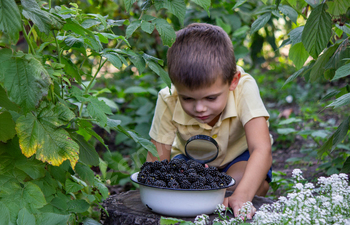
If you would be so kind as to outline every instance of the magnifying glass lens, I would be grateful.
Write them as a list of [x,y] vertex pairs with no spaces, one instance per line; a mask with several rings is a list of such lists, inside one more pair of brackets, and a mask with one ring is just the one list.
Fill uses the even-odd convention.
[[200,163],[204,164],[212,161],[215,160],[218,154],[218,145],[216,141],[212,138],[208,136],[204,135],[198,135],[191,137],[187,142],[185,148],[186,156]]

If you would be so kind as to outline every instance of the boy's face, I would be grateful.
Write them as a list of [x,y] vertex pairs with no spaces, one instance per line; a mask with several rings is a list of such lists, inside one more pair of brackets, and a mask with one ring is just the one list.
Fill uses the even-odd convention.
[[198,121],[202,123],[206,123],[212,126],[215,125],[226,106],[229,92],[235,89],[237,85],[240,78],[240,72],[237,72],[230,84],[224,84],[221,78],[218,78],[210,87],[200,88],[195,90],[191,90],[183,85],[181,84],[174,84],[177,90],[182,107],[186,113],[194,118]]

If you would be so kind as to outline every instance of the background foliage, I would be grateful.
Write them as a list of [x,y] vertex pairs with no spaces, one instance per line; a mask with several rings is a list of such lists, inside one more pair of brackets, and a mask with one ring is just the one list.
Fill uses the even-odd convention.
[[[193,22],[204,22],[221,26],[231,37],[238,63],[251,73],[257,80],[261,93],[270,113],[271,131],[275,138],[274,150],[285,149],[300,138],[307,140],[300,150],[311,159],[321,159],[320,169],[329,174],[350,171],[349,116],[350,89],[349,84],[349,3],[345,0],[322,1],[286,0],[281,1],[255,0],[221,1],[199,0],[188,1],[178,0],[137,1],[133,0],[64,1],[26,1],[0,0],[0,188],[0,217],[5,218],[0,224],[45,224],[49,221],[54,221],[58,224],[75,223],[97,224],[99,214],[97,210],[99,203],[109,195],[106,185],[124,185],[145,160],[147,150],[155,154],[155,147],[147,140],[158,90],[170,83],[166,70],[166,50],[175,40],[175,31]],[[274,191],[289,184],[278,173],[272,185]],[[288,115],[288,120],[280,116],[281,108],[298,107],[298,113]],[[287,163],[308,162],[307,158],[291,158]]]

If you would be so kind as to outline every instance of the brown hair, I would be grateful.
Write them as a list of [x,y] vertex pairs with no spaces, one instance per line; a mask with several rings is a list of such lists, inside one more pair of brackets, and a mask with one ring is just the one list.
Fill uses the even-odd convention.
[[203,23],[195,23],[187,26],[187,27],[176,32],[176,41],[168,51],[167,55],[168,63],[168,70],[170,78],[174,84],[179,83],[186,86],[187,88],[196,89],[209,86],[215,82],[218,76],[222,78],[225,84],[231,82],[236,71],[236,63],[232,43],[226,32],[221,27]]

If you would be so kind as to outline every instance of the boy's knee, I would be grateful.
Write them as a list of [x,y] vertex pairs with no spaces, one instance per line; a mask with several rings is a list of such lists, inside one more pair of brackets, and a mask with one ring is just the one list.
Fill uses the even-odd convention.
[[265,180],[264,180],[257,191],[256,195],[258,196],[262,196],[262,197],[266,196],[267,192],[268,192],[269,188],[270,187],[268,182]]

